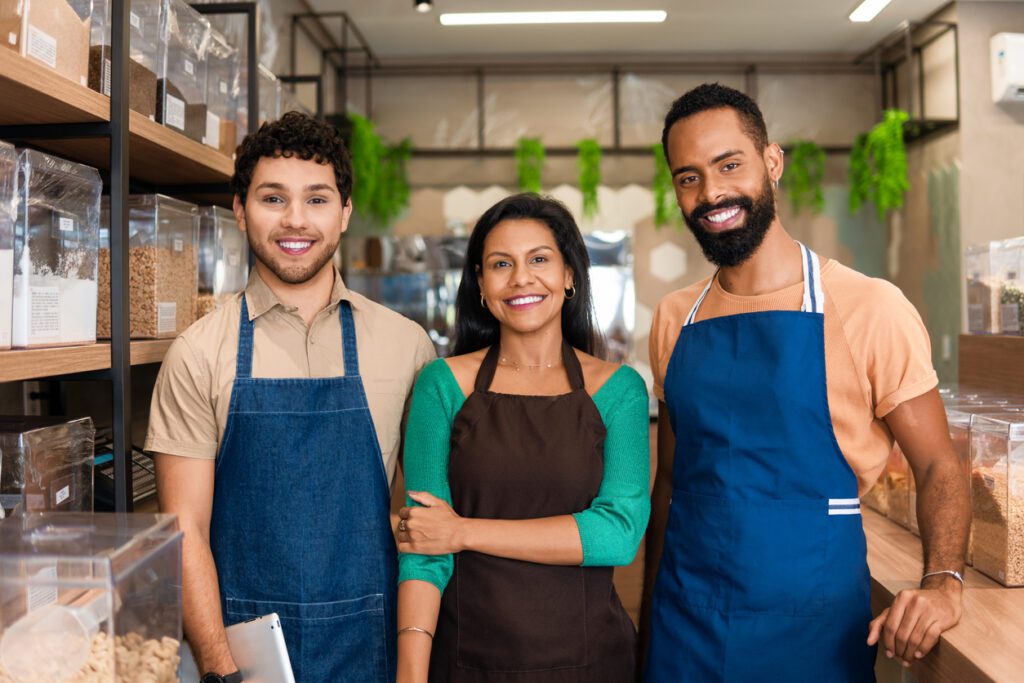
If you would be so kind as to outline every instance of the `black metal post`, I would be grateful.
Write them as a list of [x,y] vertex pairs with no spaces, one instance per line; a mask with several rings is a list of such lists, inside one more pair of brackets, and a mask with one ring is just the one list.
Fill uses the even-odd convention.
[[612,96],[613,118],[613,147],[618,150],[621,146],[621,108],[620,85],[620,69],[617,67],[612,70],[611,76],[612,78]]
[[316,108],[315,115],[319,118],[323,116],[323,98],[322,75],[317,75],[310,74],[306,75],[277,76],[282,83],[297,84],[314,84],[316,87]]
[[131,446],[131,399],[129,237],[128,209],[129,151],[129,96],[128,65],[130,57],[129,0],[111,0],[111,80],[110,103],[110,280],[112,415],[112,429],[114,456],[114,490],[115,512],[127,512],[133,509],[133,469]]
[[486,130],[485,123],[486,123],[485,116],[486,101],[485,92],[485,78],[484,71],[482,68],[477,70],[476,77],[478,118],[477,145],[479,150],[485,150],[485,134]]

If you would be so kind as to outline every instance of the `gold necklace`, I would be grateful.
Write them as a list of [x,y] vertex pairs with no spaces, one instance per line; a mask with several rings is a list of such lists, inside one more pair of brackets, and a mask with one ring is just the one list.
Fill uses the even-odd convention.
[[542,369],[551,369],[559,365],[555,363],[549,363],[537,365],[521,364],[516,361],[503,356],[499,357],[499,363],[513,367],[515,372],[519,372],[523,369],[534,371],[538,371]]

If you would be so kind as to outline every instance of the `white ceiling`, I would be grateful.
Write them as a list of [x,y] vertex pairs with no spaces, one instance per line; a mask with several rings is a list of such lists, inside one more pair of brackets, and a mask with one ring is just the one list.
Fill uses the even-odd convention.
[[[434,11],[424,14],[414,12],[412,0],[307,0],[316,11],[348,11],[382,61],[401,58],[471,56],[477,59],[520,58],[531,55],[574,54],[619,58],[633,56],[650,59],[700,53],[726,59],[731,55],[815,53],[852,55],[864,51],[907,19],[921,20],[946,4],[949,0],[894,0],[869,24],[854,24],[846,16],[860,0],[559,0],[434,0]],[[441,12],[544,10],[663,9],[669,13],[666,23],[639,25],[582,25],[479,27],[442,27],[437,19]]]

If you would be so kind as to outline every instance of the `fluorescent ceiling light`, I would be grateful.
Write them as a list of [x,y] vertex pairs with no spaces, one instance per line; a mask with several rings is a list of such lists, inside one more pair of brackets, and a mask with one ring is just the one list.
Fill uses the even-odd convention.
[[851,22],[871,22],[884,8],[890,4],[891,0],[864,0],[848,15]]
[[556,11],[510,12],[446,13],[440,16],[441,24],[447,26],[530,24],[620,23],[660,23],[665,21],[667,13],[661,10],[631,10],[629,11]]

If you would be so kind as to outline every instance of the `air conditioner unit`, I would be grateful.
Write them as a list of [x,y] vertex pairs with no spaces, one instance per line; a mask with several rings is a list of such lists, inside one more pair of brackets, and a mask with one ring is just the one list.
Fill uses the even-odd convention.
[[992,97],[994,102],[998,103],[1011,102],[1024,102],[1024,33],[998,33],[990,38]]

